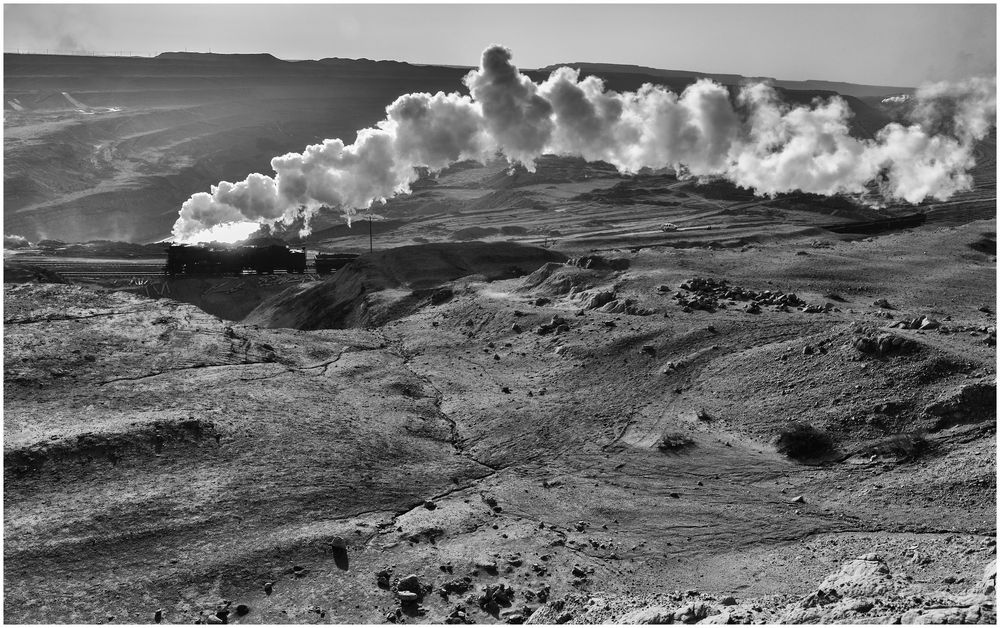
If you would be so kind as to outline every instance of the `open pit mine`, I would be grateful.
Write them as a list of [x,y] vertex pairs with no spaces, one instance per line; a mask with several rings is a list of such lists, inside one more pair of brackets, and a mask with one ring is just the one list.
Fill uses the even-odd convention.
[[[645,75],[640,68],[519,70],[505,47],[489,47],[475,69],[342,60],[287,62],[265,55],[167,55],[151,59],[5,55],[5,214],[4,279],[4,622],[166,624],[996,623],[996,237],[995,80],[899,91],[820,92],[806,84],[777,87],[724,78]],[[208,89],[199,78],[210,71],[221,78]]]

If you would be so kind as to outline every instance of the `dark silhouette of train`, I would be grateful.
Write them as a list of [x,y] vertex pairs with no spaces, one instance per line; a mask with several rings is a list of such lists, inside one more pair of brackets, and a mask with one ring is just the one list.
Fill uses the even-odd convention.
[[[277,270],[283,270],[288,273],[304,273],[308,270],[305,250],[292,249],[285,245],[275,244],[238,246],[173,244],[168,248],[165,272],[169,275],[212,275],[241,274],[245,271],[252,271],[258,274],[272,274]],[[316,273],[325,274],[342,267],[358,256],[355,254],[320,254],[316,256]]]

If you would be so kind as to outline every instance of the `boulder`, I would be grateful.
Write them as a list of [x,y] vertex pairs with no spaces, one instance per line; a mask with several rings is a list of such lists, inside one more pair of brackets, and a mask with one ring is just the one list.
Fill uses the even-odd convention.
[[697,622],[699,624],[706,624],[725,625],[733,623],[731,614],[727,612],[723,612],[718,614],[707,617],[702,620]]
[[818,587],[822,590],[835,590],[840,597],[868,597],[880,595],[892,589],[893,585],[888,567],[878,554],[869,553],[847,562],[842,566],[838,572],[827,577]]
[[615,299],[609,302],[608,302],[598,309],[603,312],[617,314],[625,313],[626,309],[626,303],[622,300]]
[[420,585],[418,577],[412,574],[404,577],[397,584],[397,591],[407,591],[419,594],[420,590]]
[[936,329],[940,327],[940,322],[934,319],[928,317],[924,317],[921,321],[918,329],[923,330],[931,330]]
[[980,620],[984,613],[980,604],[966,607],[954,607],[923,609],[913,609],[904,613],[900,622],[907,625],[926,624],[972,624],[981,623]]
[[410,591],[398,591],[397,596],[399,600],[402,604],[409,604],[414,603],[418,600],[419,596],[418,594]]
[[576,296],[581,300],[581,307],[588,310],[600,308],[615,299],[615,293],[612,291],[589,291],[580,293]]
[[661,606],[655,606],[634,610],[622,616],[617,622],[621,624],[670,624],[674,623],[674,611]]
[[697,623],[713,614],[718,613],[710,605],[699,602],[694,602],[674,611],[674,622],[679,623],[692,624]]

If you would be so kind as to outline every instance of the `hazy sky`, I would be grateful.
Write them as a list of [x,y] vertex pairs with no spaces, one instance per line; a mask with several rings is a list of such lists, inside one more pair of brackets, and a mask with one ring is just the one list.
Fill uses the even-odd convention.
[[180,5],[176,4],[4,4],[4,50],[130,52],[148,54],[177,50],[225,52],[268,52],[285,59],[338,57],[406,60],[417,63],[476,65],[481,51],[492,42],[513,48],[515,62],[524,69],[571,61],[592,61],[792,79],[823,79],[909,87],[930,80],[953,79],[971,75],[996,74],[996,4],[966,5],[841,5],[567,4],[330,5],[226,4]]

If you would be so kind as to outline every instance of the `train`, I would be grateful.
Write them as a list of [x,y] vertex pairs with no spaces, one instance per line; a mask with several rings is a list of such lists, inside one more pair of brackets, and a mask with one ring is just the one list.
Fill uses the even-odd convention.
[[[290,274],[294,273],[301,274],[307,271],[306,251],[278,244],[237,246],[171,244],[167,250],[167,261],[164,271],[167,275],[212,275],[241,274],[245,271],[252,271],[258,274],[272,274],[277,270],[283,270]],[[317,254],[315,265],[317,274],[325,274],[342,267],[358,256],[354,254],[321,254]]]

